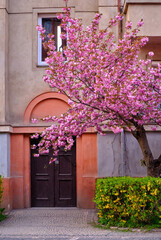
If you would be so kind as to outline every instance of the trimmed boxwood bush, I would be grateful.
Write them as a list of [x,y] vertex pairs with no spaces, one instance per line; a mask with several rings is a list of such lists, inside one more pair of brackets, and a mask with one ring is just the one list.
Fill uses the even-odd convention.
[[118,177],[107,177],[109,178],[97,179],[96,186],[95,202],[99,211],[98,214],[98,220],[100,224],[108,226],[131,227],[137,227],[154,224],[161,226],[161,179],[159,178],[146,177],[144,178]]
[[[3,189],[2,178],[0,174],[0,205],[2,200]],[[0,208],[0,221],[1,221],[7,217],[4,215],[3,214],[4,209]]]

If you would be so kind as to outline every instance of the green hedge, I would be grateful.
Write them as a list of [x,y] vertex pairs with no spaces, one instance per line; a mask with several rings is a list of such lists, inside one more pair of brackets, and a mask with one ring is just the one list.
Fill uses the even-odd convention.
[[95,202],[99,211],[98,214],[98,219],[99,223],[108,226],[133,227],[137,227],[154,224],[161,226],[161,179],[148,177],[142,178],[120,177],[108,177],[110,178],[97,179],[96,186]]
[[[2,178],[0,174],[0,205],[2,200],[3,189]],[[4,209],[2,208],[0,208],[0,221],[1,221],[7,217],[4,215],[3,214]]]

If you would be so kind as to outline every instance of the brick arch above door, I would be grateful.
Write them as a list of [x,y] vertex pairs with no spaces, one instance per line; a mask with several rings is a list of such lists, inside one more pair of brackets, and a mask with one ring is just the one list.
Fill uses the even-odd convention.
[[59,93],[53,92],[48,92],[39,95],[32,100],[28,105],[24,113],[24,121],[25,123],[29,123],[30,122],[32,118],[41,118],[49,115],[54,116],[52,115],[59,116],[63,113],[64,113],[68,110],[70,106],[68,103],[68,98],[64,95]]

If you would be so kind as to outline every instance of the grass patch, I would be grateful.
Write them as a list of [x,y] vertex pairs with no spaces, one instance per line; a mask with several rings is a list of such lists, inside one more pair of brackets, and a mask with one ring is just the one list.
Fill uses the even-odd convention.
[[101,229],[114,231],[129,232],[147,232],[149,231],[156,230],[156,231],[160,229],[161,231],[161,226],[160,224],[144,225],[144,227],[140,227],[136,228],[138,227],[133,228],[127,227],[118,227],[114,226],[102,225],[98,223],[97,224],[94,222],[90,224],[95,228]]

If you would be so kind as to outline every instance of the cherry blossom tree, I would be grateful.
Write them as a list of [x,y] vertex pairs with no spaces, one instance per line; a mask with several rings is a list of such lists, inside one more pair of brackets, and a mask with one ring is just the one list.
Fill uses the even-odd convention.
[[[101,14],[97,13],[90,26],[85,28],[82,24],[81,20],[70,17],[70,9],[66,7],[63,14],[59,14],[58,17],[62,22],[61,26],[64,30],[61,35],[61,39],[67,39],[67,45],[62,52],[56,51],[53,34],[49,35],[49,40],[43,44],[48,50],[48,56],[45,61],[49,65],[43,80],[58,92],[67,96],[69,100],[70,107],[68,111],[59,117],[49,116],[43,119],[52,123],[41,135],[42,141],[38,144],[39,152],[48,152],[51,146],[53,149],[53,158],[51,162],[55,160],[60,147],[64,147],[66,151],[71,148],[73,144],[73,137],[79,137],[90,127],[94,127],[100,134],[104,134],[107,129],[111,129],[114,133],[118,133],[125,129],[130,132],[138,142],[142,152],[148,175],[158,177],[161,172],[161,156],[154,160],[154,158],[147,139],[145,125],[151,124],[153,130],[156,130],[156,125],[161,125],[161,110],[159,106],[161,102],[161,64],[156,68],[151,67],[151,58],[154,53],[150,51],[147,60],[138,59],[141,48],[145,46],[148,41],[148,37],[139,37],[138,34],[143,23],[142,19],[133,30],[131,21],[126,23],[124,36],[115,43],[115,37],[112,30],[123,17],[119,15],[110,20],[106,29],[100,30],[99,25]],[[41,33],[42,40],[46,31],[40,26],[36,27]],[[32,137],[38,137],[37,133]]]

